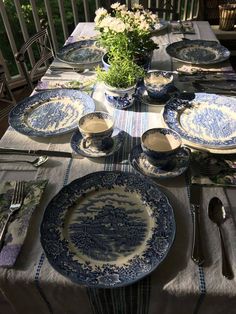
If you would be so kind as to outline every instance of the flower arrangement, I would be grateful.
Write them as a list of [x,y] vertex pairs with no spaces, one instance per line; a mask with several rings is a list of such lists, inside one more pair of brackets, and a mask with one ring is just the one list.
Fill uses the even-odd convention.
[[130,11],[126,5],[122,5],[118,2],[111,5],[111,14],[105,8],[100,8],[96,11],[95,22],[95,28],[99,31],[100,35],[98,40],[101,46],[105,48],[109,56],[109,59],[113,59],[114,55],[126,56],[131,59],[134,59],[138,55],[148,55],[159,46],[151,39],[151,31],[156,23],[158,22],[158,17],[149,10],[144,10],[142,6],[138,4],[134,5]]

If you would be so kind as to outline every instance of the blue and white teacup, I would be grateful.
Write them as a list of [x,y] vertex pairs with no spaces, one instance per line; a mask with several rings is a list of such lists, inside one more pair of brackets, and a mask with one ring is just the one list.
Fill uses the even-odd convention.
[[147,157],[148,161],[152,164],[160,167],[164,169],[174,164],[174,159],[177,152],[181,149],[182,143],[181,138],[178,133],[170,129],[166,128],[154,128],[148,130],[142,134],[141,139],[141,146],[143,151]]
[[150,97],[158,101],[166,100],[165,99],[168,93],[173,87],[173,75],[169,72],[154,70],[156,71],[152,71],[148,72],[144,78],[144,84],[146,89],[149,96]]
[[96,111],[97,112],[92,112],[85,115],[80,118],[78,124],[79,130],[83,136],[83,140],[82,144],[85,149],[91,146],[99,150],[103,150],[107,149],[111,147],[113,143],[111,136],[113,132],[114,126],[114,122],[113,118],[110,114],[106,112]]

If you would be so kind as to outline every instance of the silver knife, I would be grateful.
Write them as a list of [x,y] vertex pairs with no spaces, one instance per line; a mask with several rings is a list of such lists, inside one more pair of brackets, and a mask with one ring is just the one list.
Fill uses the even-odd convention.
[[203,265],[204,261],[205,261],[203,253],[202,246],[201,238],[199,217],[200,215],[200,210],[201,190],[201,186],[192,184],[190,186],[190,200],[191,210],[193,218],[193,234],[192,251],[191,255],[192,259],[195,263],[199,265]]
[[11,148],[6,148],[0,147],[0,154],[11,154],[24,155],[39,156],[44,155],[54,157],[59,157],[72,158],[74,157],[81,158],[81,156],[68,152],[58,151],[40,150],[27,150]]
[[56,71],[71,72],[82,72],[85,71],[80,68],[67,67],[51,66],[49,69],[52,71]]

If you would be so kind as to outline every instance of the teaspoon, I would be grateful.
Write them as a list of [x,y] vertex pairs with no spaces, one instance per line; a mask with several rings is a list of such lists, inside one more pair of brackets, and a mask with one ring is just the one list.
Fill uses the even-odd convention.
[[222,258],[222,272],[223,276],[231,280],[234,276],[229,260],[226,250],[223,238],[222,229],[222,225],[225,221],[227,218],[226,212],[222,203],[220,199],[216,197],[214,197],[209,201],[208,212],[209,218],[215,223],[217,224],[220,235],[221,242]]
[[48,159],[48,156],[40,156],[38,157],[32,161],[28,160],[19,159],[19,160],[0,159],[0,163],[18,163],[20,162],[32,164],[34,167],[38,167],[45,163]]

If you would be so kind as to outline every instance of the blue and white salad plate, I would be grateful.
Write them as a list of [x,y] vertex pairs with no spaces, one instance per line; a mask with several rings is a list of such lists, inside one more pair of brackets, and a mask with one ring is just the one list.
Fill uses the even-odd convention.
[[194,64],[205,65],[218,63],[227,60],[230,56],[230,51],[225,47],[221,45],[216,41],[202,40],[183,40],[176,42],[172,43],[166,47],[166,52],[173,58],[182,62]]
[[98,150],[98,149],[92,146],[90,146],[86,148],[83,147],[83,137],[79,130],[76,130],[73,134],[70,141],[71,147],[75,153],[79,154],[85,157],[92,158],[96,158],[109,156],[113,154],[120,149],[122,145],[124,142],[125,136],[125,132],[117,128],[115,128],[112,134],[111,139],[111,146],[110,146],[106,149],[102,150]]
[[26,98],[15,106],[9,114],[9,124],[17,131],[25,135],[35,137],[45,137],[59,135],[73,131],[78,127],[78,121],[81,116],[87,113],[95,110],[95,104],[92,98],[87,94],[77,90],[69,89],[55,89],[42,92]]
[[163,118],[166,125],[180,134],[185,144],[192,147],[200,147],[212,149],[225,150],[232,148],[236,148],[236,100],[235,98],[213,94],[201,93],[196,93],[195,98],[191,101],[175,98],[173,98],[165,105],[163,113]]
[[102,57],[104,54],[104,49],[101,48],[96,45],[96,41],[94,40],[81,40],[69,44],[62,47],[58,53],[57,54],[57,58],[61,61],[71,65],[77,68],[84,69],[91,69],[98,65],[102,63]]
[[46,208],[41,227],[41,243],[50,264],[60,273],[76,283],[90,287],[103,288],[112,288],[131,284],[152,272],[165,258],[171,247],[175,236],[175,220],[173,210],[167,198],[153,181],[137,174],[115,171],[102,171],[87,175],[72,182],[63,188],[51,201]]
[[147,176],[158,179],[162,179],[173,178],[182,175],[188,168],[190,160],[190,151],[187,147],[183,147],[177,152],[175,156],[169,159],[165,167],[159,167],[154,165],[150,163],[146,155],[143,151],[141,145],[136,145],[132,150],[130,154],[129,159],[130,163],[135,170],[144,175]]

